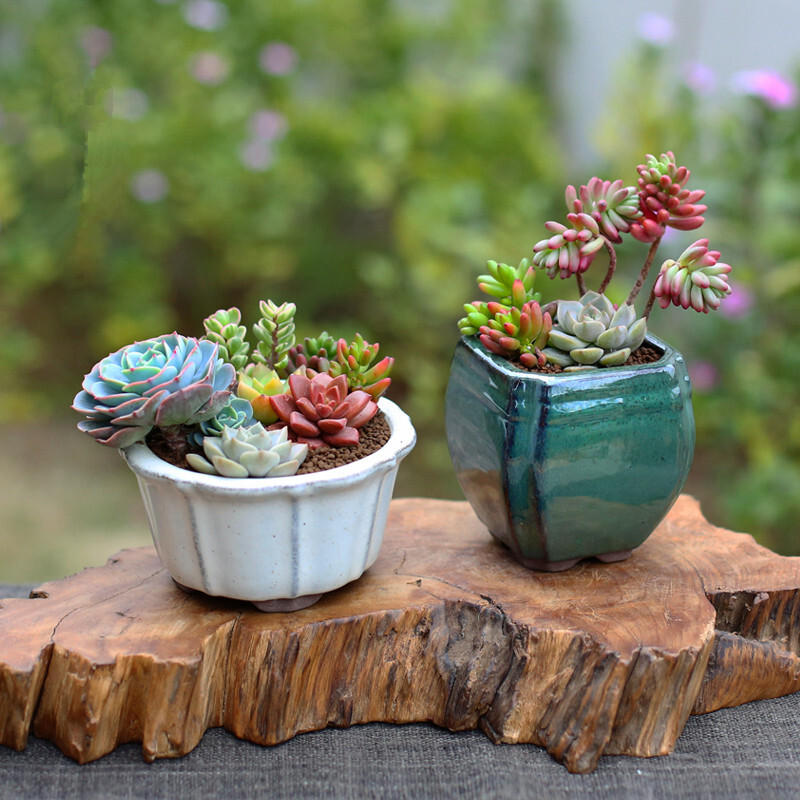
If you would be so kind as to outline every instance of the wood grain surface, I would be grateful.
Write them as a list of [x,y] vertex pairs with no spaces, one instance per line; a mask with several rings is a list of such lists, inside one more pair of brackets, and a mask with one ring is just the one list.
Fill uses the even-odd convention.
[[670,753],[689,715],[800,691],[800,558],[783,558],[757,545],[750,536],[715,528],[705,521],[695,500],[683,495],[654,535],[626,561],[607,565],[589,560],[564,573],[528,572],[491,538],[466,503],[416,499],[393,500],[381,556],[360,580],[326,596],[313,607],[292,613],[265,614],[244,603],[183,593],[176,588],[151,547],[120,552],[105,565],[41,586],[30,599],[0,600],[0,743],[22,750],[30,732],[54,742],[67,755],[82,763],[97,759],[124,742],[141,741],[145,759],[181,756],[196,747],[206,729],[221,725],[243,739],[266,745],[283,742],[300,732],[361,723],[429,721],[454,731],[479,728],[495,742],[538,744],[574,772],[591,772],[602,754],[657,755]]

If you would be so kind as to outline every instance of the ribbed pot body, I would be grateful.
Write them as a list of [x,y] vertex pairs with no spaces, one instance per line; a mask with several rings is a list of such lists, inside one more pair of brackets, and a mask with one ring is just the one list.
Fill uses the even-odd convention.
[[385,414],[392,432],[389,442],[377,452],[354,463],[310,475],[259,479],[232,479],[191,472],[164,462],[141,443],[120,451],[138,480],[157,552],[173,578],[183,586],[217,596],[259,602],[313,595],[336,589],[357,578],[375,561],[382,541],[387,514],[399,463],[415,445],[415,432],[408,417],[393,403],[382,397],[378,405]]

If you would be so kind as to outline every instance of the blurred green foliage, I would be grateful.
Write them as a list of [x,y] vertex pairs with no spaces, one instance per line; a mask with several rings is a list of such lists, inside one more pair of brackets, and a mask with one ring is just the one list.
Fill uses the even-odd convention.
[[[172,331],[199,336],[204,316],[235,304],[252,323],[260,298],[297,302],[300,337],[326,329],[336,336],[360,332],[397,360],[391,394],[413,417],[421,440],[402,479],[406,493],[457,496],[443,435],[442,399],[462,304],[475,296],[474,280],[489,257],[516,264],[542,235],[543,220],[562,217],[565,181],[586,182],[562,147],[561,104],[570,98],[551,84],[563,42],[562,6],[555,0],[295,0],[283,2],[195,0],[0,0],[0,374],[0,422],[15,423],[63,413],[93,362],[130,341]],[[713,501],[719,523],[753,531],[784,552],[800,552],[793,530],[800,508],[799,382],[800,248],[800,123],[798,108],[775,111],[758,99],[742,99],[711,118],[699,97],[673,78],[660,50],[646,44],[622,70],[635,70],[637,84],[620,79],[598,132],[603,161],[595,170],[601,177],[633,180],[643,153],[673,149],[712,201],[705,230],[754,305],[740,314],[689,320],[675,309],[654,314],[652,328],[680,347],[710,378],[695,385],[701,491]],[[622,250],[622,273],[635,271],[644,256],[635,244]],[[548,301],[565,290],[540,274],[536,285]]]
[[441,402],[461,304],[471,293],[475,272],[490,254],[516,261],[528,248],[530,220],[542,218],[558,195],[562,169],[547,80],[547,48],[531,48],[527,32],[547,26],[557,44],[558,14],[556,2],[379,0],[194,2],[39,0],[6,4],[4,32],[15,40],[15,52],[0,65],[4,125],[0,130],[0,259],[3,330],[0,370],[15,377],[0,387],[0,419],[11,420],[64,408],[97,358],[131,341],[177,329],[186,335],[201,335],[203,318],[218,308],[238,305],[251,321],[261,297],[297,302],[299,335],[361,333],[398,360],[392,394],[414,418],[438,470],[448,470],[441,426]]

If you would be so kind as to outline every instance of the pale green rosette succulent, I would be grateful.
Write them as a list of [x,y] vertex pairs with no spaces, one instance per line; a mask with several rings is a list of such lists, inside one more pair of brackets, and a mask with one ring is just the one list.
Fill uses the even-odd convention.
[[185,457],[192,468],[202,473],[232,478],[263,477],[284,477],[294,475],[307,455],[308,445],[295,443],[288,440],[287,428],[272,431],[266,430],[259,422],[249,427],[224,428],[220,437],[208,436],[203,439],[202,445],[206,457],[196,454],[189,454]]
[[82,390],[75,397],[72,408],[88,417],[77,426],[103,445],[121,448],[143,440],[154,426],[163,427],[199,423],[212,418],[229,403],[236,370],[218,356],[218,344],[173,333],[126,346],[104,358],[85,377]]
[[646,321],[643,317],[637,320],[633,306],[625,304],[616,309],[605,295],[588,291],[579,301],[558,301],[556,322],[549,334],[548,345],[543,351],[548,362],[560,365],[567,371],[605,366],[618,366],[624,364],[632,352],[643,343],[646,333]]

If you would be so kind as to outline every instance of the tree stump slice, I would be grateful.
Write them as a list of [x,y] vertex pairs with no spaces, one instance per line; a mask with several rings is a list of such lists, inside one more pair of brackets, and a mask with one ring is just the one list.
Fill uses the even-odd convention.
[[397,723],[428,721],[454,731],[480,728],[495,742],[540,744],[572,772],[591,772],[602,754],[659,755],[670,753],[689,715],[800,691],[800,558],[781,557],[756,544],[750,536],[711,527],[692,498],[683,495],[656,532],[626,561],[608,564],[588,561],[557,575],[526,570],[488,534],[466,503],[417,499],[393,500],[382,552],[376,564],[358,581],[326,596],[312,607],[291,613],[264,614],[248,604],[179,591],[151,548],[122,551],[105,565],[41,586],[30,598],[0,600],[0,743],[21,750],[30,732],[52,741],[67,755],[82,763],[97,759],[124,742],[141,741],[146,761],[191,752],[209,727],[222,726],[241,738],[264,745],[277,744],[305,731],[377,721]]

